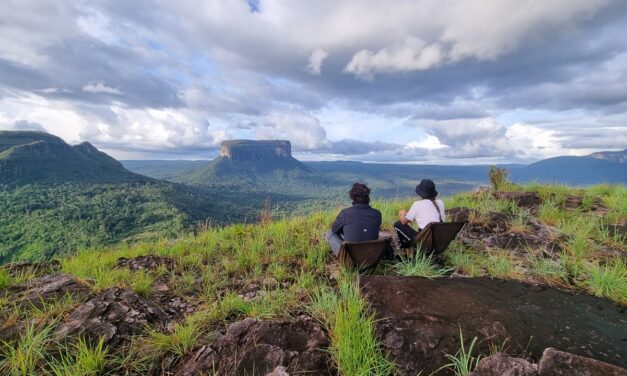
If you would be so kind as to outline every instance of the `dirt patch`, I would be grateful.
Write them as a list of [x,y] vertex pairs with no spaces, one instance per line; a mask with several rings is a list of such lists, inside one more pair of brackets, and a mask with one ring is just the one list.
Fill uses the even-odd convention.
[[427,374],[446,362],[445,354],[455,354],[459,348],[459,333],[461,328],[466,339],[479,338],[479,350],[488,354],[490,344],[500,346],[506,341],[507,353],[522,354],[526,349],[533,359],[540,359],[545,348],[552,347],[624,367],[627,363],[627,318],[624,308],[604,299],[581,295],[571,295],[542,285],[529,285],[514,281],[505,281],[487,278],[461,278],[429,280],[420,278],[389,276],[362,276],[360,282],[362,291],[371,305],[378,319],[376,333],[392,360],[399,365],[401,375],[415,375],[423,368]]
[[171,271],[176,270],[177,266],[176,261],[170,258],[166,257],[162,257],[154,255],[148,255],[144,256],[140,256],[133,258],[118,258],[116,267],[121,268],[127,268],[133,271],[140,271],[144,270],[149,271],[153,271],[160,267],[165,267],[166,270]]
[[253,319],[248,319],[235,323],[228,327],[225,334],[216,339],[213,344],[200,348],[181,362],[180,366],[175,375],[180,376],[208,374],[229,375],[265,375],[274,371],[277,376],[285,372],[289,374],[331,375],[327,350],[329,343],[328,337],[321,327],[310,318],[305,316],[301,316],[295,321],[260,321]]
[[528,209],[535,208],[540,205],[542,201],[540,197],[537,193],[531,192],[493,192],[492,195],[495,199],[514,201],[518,207]]
[[131,290],[114,287],[99,294],[77,307],[57,329],[54,334],[63,341],[74,337],[83,336],[96,343],[102,336],[105,344],[110,347],[115,347],[131,336],[143,332],[149,325],[156,328],[166,328],[168,317],[159,306],[141,297]]

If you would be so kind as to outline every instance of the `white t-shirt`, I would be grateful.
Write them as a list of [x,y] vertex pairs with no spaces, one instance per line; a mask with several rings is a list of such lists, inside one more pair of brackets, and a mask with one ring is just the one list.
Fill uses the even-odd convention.
[[[440,218],[438,212],[433,204],[430,200],[425,199],[414,202],[408,212],[406,218],[417,223],[419,229],[424,229],[430,222],[439,222]],[[435,201],[439,209],[443,221],[446,221],[445,216],[445,211],[444,202],[439,199]]]

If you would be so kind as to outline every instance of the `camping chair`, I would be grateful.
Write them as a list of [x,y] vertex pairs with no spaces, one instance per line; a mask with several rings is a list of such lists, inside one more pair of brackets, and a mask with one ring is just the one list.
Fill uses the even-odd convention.
[[390,238],[381,238],[376,240],[361,242],[343,242],[338,255],[339,263],[347,267],[356,269],[361,272],[374,269],[378,264],[385,252],[389,249],[391,240]]
[[416,247],[409,247],[407,256],[413,257],[415,255],[416,249],[428,256],[438,256],[445,251],[451,242],[456,239],[456,238],[468,221],[460,221],[458,222],[439,223],[435,222],[430,223],[416,235],[412,241],[412,245]]

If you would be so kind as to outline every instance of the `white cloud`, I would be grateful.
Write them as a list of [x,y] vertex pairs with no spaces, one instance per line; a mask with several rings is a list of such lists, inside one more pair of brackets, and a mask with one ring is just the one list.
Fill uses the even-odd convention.
[[321,67],[324,60],[328,57],[328,53],[322,49],[315,49],[309,57],[309,62],[305,69],[309,73],[313,75],[321,75]]
[[443,55],[440,47],[437,43],[429,45],[417,38],[409,37],[404,40],[400,45],[392,48],[384,48],[374,53],[369,50],[362,50],[356,53],[351,60],[345,67],[344,71],[366,79],[372,79],[374,73],[401,72],[430,69],[439,66],[443,60]]
[[405,145],[405,149],[409,151],[416,150],[433,150],[442,149],[447,147],[447,145],[441,143],[439,139],[432,135],[427,135],[425,138],[419,141],[411,141]]
[[116,88],[109,87],[102,82],[91,82],[87,84],[81,89],[85,92],[94,93],[101,93],[113,95],[122,95],[123,92]]
[[187,148],[215,148],[222,141],[229,138],[229,134],[224,129],[212,129],[207,121],[200,115],[182,110],[166,108],[162,109],[130,109],[114,104],[109,110],[116,116],[111,122],[101,121],[82,133],[82,137],[98,143],[106,144],[109,149],[119,148],[124,149],[134,148],[138,150],[157,151],[170,151],[179,148],[183,150]]
[[274,111],[264,117],[264,125],[255,129],[255,136],[260,139],[289,139],[296,150],[316,150],[325,148],[329,146],[329,142],[327,138],[325,129],[320,124],[319,120],[310,114],[302,112],[282,112]]
[[516,123],[509,127],[506,132],[506,136],[509,140],[515,151],[516,155],[522,158],[537,158],[541,157],[546,158],[555,156],[560,154],[561,149],[561,145],[557,136],[556,132],[528,124]]

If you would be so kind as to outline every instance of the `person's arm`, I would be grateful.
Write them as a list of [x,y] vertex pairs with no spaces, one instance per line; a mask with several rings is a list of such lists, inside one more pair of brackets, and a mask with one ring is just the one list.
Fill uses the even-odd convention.
[[399,219],[402,224],[405,225],[409,224],[412,221],[406,217],[408,212],[407,210],[401,210],[399,213]]
[[415,202],[410,208],[409,211],[405,210],[401,210],[399,213],[399,218],[400,222],[404,225],[406,225],[410,223],[415,220],[417,212],[417,207]]
[[345,223],[344,211],[342,209],[338,215],[332,225],[331,231],[335,233],[341,234],[342,232],[343,227]]

